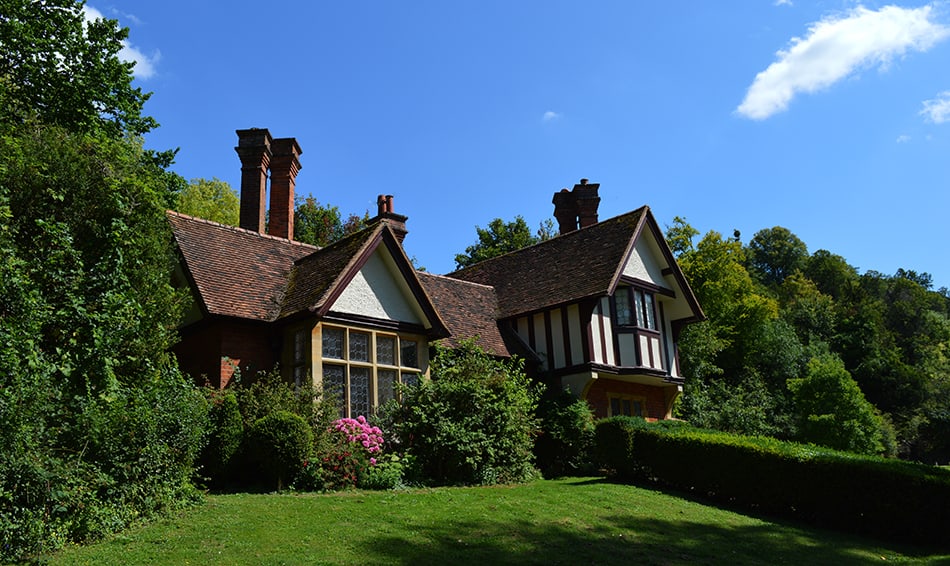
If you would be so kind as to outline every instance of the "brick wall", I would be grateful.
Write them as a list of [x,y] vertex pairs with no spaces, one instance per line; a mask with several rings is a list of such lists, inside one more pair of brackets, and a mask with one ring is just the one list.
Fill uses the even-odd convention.
[[675,386],[665,387],[659,387],[610,379],[601,377],[593,382],[587,392],[586,399],[592,407],[597,418],[602,418],[608,416],[608,394],[624,395],[643,398],[645,400],[644,417],[650,420],[661,420],[670,417],[669,413],[676,391]]
[[215,388],[224,388],[232,378],[236,367],[240,367],[243,374],[253,377],[259,371],[268,371],[273,368],[279,353],[279,345],[272,337],[270,330],[265,325],[226,321],[222,321],[183,331],[180,342],[172,349],[178,358],[181,369],[192,377],[199,384],[207,383]]

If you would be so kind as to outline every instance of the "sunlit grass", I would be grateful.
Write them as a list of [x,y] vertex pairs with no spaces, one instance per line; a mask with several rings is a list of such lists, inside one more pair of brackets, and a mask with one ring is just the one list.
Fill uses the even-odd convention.
[[349,492],[333,494],[209,495],[206,504],[177,517],[123,534],[93,546],[70,549],[53,557],[51,564],[413,564],[751,564],[861,564],[889,561],[940,565],[950,560],[950,555],[932,555],[918,549],[739,514],[648,489],[609,483],[595,478],[576,478],[515,486],[474,488],[445,488],[391,492]]

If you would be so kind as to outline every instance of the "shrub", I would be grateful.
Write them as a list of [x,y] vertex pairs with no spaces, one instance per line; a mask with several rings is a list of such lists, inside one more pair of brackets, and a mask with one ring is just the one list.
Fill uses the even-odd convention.
[[592,459],[595,466],[605,470],[609,474],[624,478],[633,477],[635,470],[634,447],[634,431],[645,426],[645,422],[641,417],[621,416],[616,416],[596,421],[595,428],[592,453]]
[[313,434],[307,422],[298,415],[285,411],[276,411],[256,421],[250,430],[249,442],[254,460],[276,485],[278,491],[295,479],[304,467],[311,453],[313,441]]
[[209,390],[208,394],[210,402],[210,429],[208,445],[201,455],[202,473],[207,476],[212,486],[220,487],[231,482],[234,476],[233,469],[239,458],[239,454],[244,438],[244,427],[237,400],[237,396],[233,390],[222,391],[216,390]]
[[351,488],[359,485],[366,472],[377,464],[377,458],[380,454],[384,441],[381,429],[369,424],[364,416],[360,415],[356,419],[346,418],[335,420],[331,428],[331,439],[330,448],[319,459],[319,482],[315,487],[326,490],[333,490]]
[[586,400],[579,399],[568,390],[564,390],[555,397],[542,401],[538,410],[541,432],[535,442],[534,451],[538,467],[545,476],[553,477],[580,472],[589,468],[595,428],[593,412]]
[[377,458],[375,463],[364,470],[359,479],[358,487],[365,489],[378,490],[387,490],[399,488],[404,485],[405,464],[404,459],[394,454],[387,454]]
[[415,458],[415,466],[424,482],[436,484],[487,484],[525,481],[537,473],[532,464],[533,437],[537,430],[535,412],[542,387],[529,383],[520,360],[498,360],[486,354],[473,341],[466,341],[454,350],[438,347],[431,364],[433,379],[422,381],[418,386],[401,388],[402,402],[389,404],[384,412],[387,424],[384,428],[391,430],[402,449]]

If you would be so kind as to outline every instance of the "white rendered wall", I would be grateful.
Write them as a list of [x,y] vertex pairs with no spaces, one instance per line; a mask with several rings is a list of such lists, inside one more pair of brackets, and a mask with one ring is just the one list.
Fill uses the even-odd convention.
[[402,276],[389,256],[383,257],[383,248],[379,248],[373,254],[331,307],[332,311],[389,320],[420,324],[424,324],[425,318]]

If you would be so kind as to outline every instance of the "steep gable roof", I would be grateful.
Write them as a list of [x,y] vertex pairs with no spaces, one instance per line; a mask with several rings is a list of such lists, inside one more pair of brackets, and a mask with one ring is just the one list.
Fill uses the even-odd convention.
[[200,219],[168,210],[167,215],[184,264],[186,275],[195,288],[203,312],[207,314],[229,316],[262,321],[272,320],[279,312],[281,299],[285,291],[287,278],[294,261],[311,254],[318,249],[314,246]]
[[627,254],[635,234],[648,209],[644,207],[636,210],[526,248],[484,261],[446,275],[450,277],[492,286],[497,290],[500,319],[578,300],[583,298],[608,294],[618,269]]
[[663,256],[696,318],[702,318],[701,310],[674,260],[648,207],[644,206],[638,209],[514,252],[490,259],[451,273],[446,276],[495,287],[498,299],[499,318],[506,318],[529,312],[534,312],[587,298],[612,294],[620,279],[624,265],[644,227],[660,237],[658,241]]

